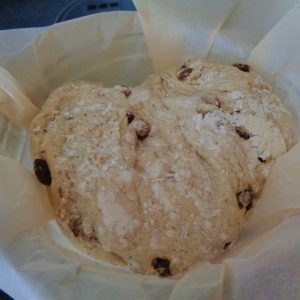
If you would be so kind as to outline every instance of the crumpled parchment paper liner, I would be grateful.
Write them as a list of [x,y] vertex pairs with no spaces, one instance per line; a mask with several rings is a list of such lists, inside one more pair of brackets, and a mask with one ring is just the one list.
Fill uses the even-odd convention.
[[[16,161],[6,157],[0,156],[0,189],[1,193],[0,210],[0,218],[1,222],[0,231],[0,241],[4,240],[12,236],[17,233],[40,226],[40,225],[53,218],[53,211],[51,206],[48,201],[46,188],[39,183],[34,175],[23,167]],[[10,225],[13,221],[13,226]]]
[[15,124],[21,128],[29,128],[30,123],[33,117],[37,114],[39,110],[31,101],[26,95],[22,88],[9,72],[3,68],[0,67],[0,111],[7,117]]
[[[73,250],[52,221],[41,228],[20,235],[2,243],[0,250],[0,281],[4,289],[18,299],[152,299],[300,299],[300,198],[298,185],[300,158],[299,145],[296,145],[276,162],[255,210],[242,231],[238,240],[224,256],[211,263],[201,263],[180,278],[163,279],[132,274],[126,270],[109,267]],[[153,65],[157,69],[173,64],[179,64],[189,57],[216,58],[228,62],[247,60],[255,69],[259,70],[293,111],[297,124],[300,116],[298,59],[299,43],[296,37],[300,27],[300,14],[298,1],[265,1],[261,5],[259,0],[225,1],[178,1],[151,1],[135,0],[136,4],[141,13],[141,20]],[[0,64],[12,73],[35,104],[41,105],[50,90],[70,79],[100,79],[106,84],[139,84],[153,71],[136,13],[114,13],[94,16],[61,24],[52,28],[19,53],[10,56],[0,56]],[[23,77],[25,70],[33,76]],[[30,73],[26,61],[31,63]],[[262,9],[257,16],[258,7]],[[255,24],[251,28],[251,19]]]
[[[169,1],[151,0],[153,1],[141,0],[134,1],[138,11],[153,65],[156,71],[160,71],[180,64],[191,57],[216,59],[227,63],[231,63],[239,61],[245,61],[255,47],[264,37],[295,5],[299,1],[291,0],[284,1],[278,0],[237,0],[199,1],[195,0],[185,1],[177,0]],[[299,31],[295,30],[295,34]]]

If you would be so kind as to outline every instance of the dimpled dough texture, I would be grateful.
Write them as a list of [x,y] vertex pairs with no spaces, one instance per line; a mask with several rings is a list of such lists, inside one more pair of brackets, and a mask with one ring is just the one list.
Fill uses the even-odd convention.
[[175,275],[187,270],[197,262],[211,260],[226,251],[236,239],[240,229],[255,205],[274,160],[287,151],[293,145],[292,122],[290,114],[277,97],[271,93],[271,89],[249,66],[238,64],[231,66],[213,62],[187,61],[182,67],[150,76],[143,84],[134,88],[121,87],[104,88],[101,84],[81,81],[66,84],[54,91],[31,123],[31,150],[33,159],[47,162],[51,176],[51,183],[48,188],[52,205],[55,209],[58,223],[64,232],[73,243],[87,253],[115,264],[127,264],[134,272],[164,276]]

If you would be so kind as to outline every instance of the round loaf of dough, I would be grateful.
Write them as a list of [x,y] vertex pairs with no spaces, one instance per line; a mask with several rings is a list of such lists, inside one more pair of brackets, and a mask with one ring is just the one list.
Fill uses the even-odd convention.
[[128,265],[134,272],[164,276],[175,275],[187,270],[197,262],[211,260],[226,251],[236,239],[240,229],[255,205],[274,160],[287,151],[293,143],[292,120],[289,112],[272,92],[270,87],[248,65],[236,64],[232,66],[214,62],[197,61],[188,61],[181,67],[150,76],[143,84],[134,88],[121,87],[105,88],[100,84],[88,82],[75,82],[66,84],[53,92],[31,124],[31,150],[37,176],[48,188],[51,202],[56,212],[57,220],[63,231],[75,245],[92,255],[115,263]]

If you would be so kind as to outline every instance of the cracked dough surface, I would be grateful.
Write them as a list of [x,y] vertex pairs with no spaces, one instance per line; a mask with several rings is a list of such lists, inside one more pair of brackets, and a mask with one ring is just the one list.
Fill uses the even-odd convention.
[[212,260],[225,251],[236,239],[240,229],[255,205],[274,160],[287,151],[293,143],[291,115],[259,75],[252,70],[245,72],[237,67],[214,62],[188,61],[181,67],[150,76],[141,86],[133,88],[120,87],[104,88],[101,84],[88,82],[67,83],[53,92],[31,124],[31,150],[33,159],[44,159],[47,163],[53,180],[48,189],[51,202],[55,209],[58,222],[65,234],[80,248],[92,255],[119,264],[125,263],[136,273],[166,275],[152,262],[158,258],[167,261],[168,275],[182,273],[199,261]]

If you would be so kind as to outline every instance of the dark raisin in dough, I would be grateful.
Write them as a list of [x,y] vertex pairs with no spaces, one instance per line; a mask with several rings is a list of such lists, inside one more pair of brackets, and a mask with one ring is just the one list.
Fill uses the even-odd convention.
[[244,190],[236,194],[237,198],[238,205],[240,209],[245,209],[245,213],[253,207],[253,204],[254,196],[252,188],[250,186]]
[[169,260],[165,258],[161,258],[157,257],[152,260],[152,265],[154,269],[158,272],[159,276],[164,277],[170,276],[172,275],[170,269],[170,262]]
[[36,159],[34,162],[34,171],[36,176],[41,183],[45,185],[50,185],[52,181],[50,172],[48,166],[47,162],[43,159]]
[[179,73],[178,77],[177,75],[178,80],[183,81],[192,73],[193,69],[188,67],[184,69]]
[[124,91],[125,96],[128,97],[130,96],[132,92],[128,89]]
[[250,137],[250,135],[245,128],[241,126],[242,127],[235,127],[237,134],[242,138],[246,140],[248,140]]
[[133,121],[135,117],[134,114],[133,114],[129,112],[126,114],[128,123],[129,124]]
[[226,242],[224,245],[223,249],[225,250],[230,246],[231,242]]
[[69,227],[73,233],[75,237],[78,237],[82,232],[82,221],[80,217],[79,218],[71,219],[69,225]]
[[60,198],[63,198],[63,192],[61,187],[58,188],[58,193]]
[[250,72],[250,66],[246,64],[236,63],[237,64],[233,64],[233,66],[244,72]]
[[150,124],[146,122],[144,127],[142,129],[138,130],[136,130],[136,135],[139,140],[144,140],[149,134],[151,130],[151,128]]
[[265,161],[267,160],[262,159],[264,158],[258,157],[258,160],[263,163],[267,162]]

